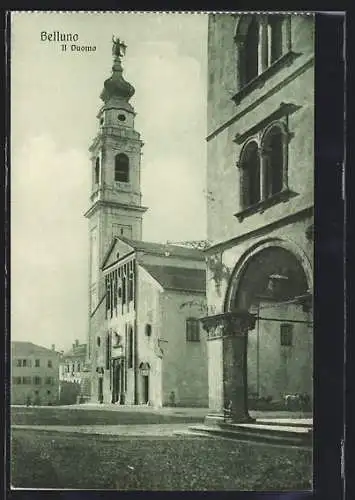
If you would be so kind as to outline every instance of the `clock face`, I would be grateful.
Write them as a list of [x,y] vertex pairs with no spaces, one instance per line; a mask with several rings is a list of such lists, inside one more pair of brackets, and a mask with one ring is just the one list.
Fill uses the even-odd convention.
[[126,116],[123,114],[119,114],[118,116],[118,120],[122,122],[124,122],[126,120]]

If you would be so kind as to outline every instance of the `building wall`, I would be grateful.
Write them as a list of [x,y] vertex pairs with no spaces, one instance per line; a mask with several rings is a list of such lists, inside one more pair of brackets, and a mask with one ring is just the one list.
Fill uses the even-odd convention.
[[[249,393],[257,393],[261,398],[270,396],[275,400],[282,400],[284,395],[298,393],[312,395],[312,384],[313,380],[312,368],[313,337],[311,324],[303,323],[288,323],[293,325],[293,346],[282,346],[280,342],[280,328],[281,322],[269,321],[264,319],[259,321],[259,343],[258,339],[258,326],[248,334],[248,387]],[[277,318],[287,323],[290,318],[294,321],[302,321],[313,320],[308,312],[303,311],[301,306],[293,304],[285,304],[274,307],[269,303],[260,303],[260,315],[264,318]]]
[[[138,336],[138,366],[142,363],[149,363],[150,367],[149,378],[149,400],[150,404],[156,407],[161,407],[163,403],[162,384],[162,366],[161,351],[159,345],[163,345],[163,350],[166,344],[161,344],[159,339],[163,336],[162,331],[160,303],[160,297],[163,292],[162,288],[149,274],[144,268],[139,267],[138,308],[137,320]],[[138,376],[138,385],[139,403],[144,402],[143,385],[143,376],[139,371]],[[146,336],[146,324],[151,325],[151,336]]]
[[162,371],[163,399],[163,404],[169,404],[171,400],[171,393],[174,392],[176,404],[182,406],[208,406],[208,381],[206,333],[200,326],[200,342],[186,341],[186,319],[190,317],[199,318],[205,316],[206,301],[203,294],[193,294],[165,291],[160,298],[160,305],[162,313],[162,336],[165,340]]
[[[313,203],[314,125],[314,70],[313,66],[314,48],[312,32],[313,18],[308,16],[291,16],[292,48],[299,55],[290,66],[285,67],[248,95],[237,106],[231,98],[237,90],[236,60],[229,60],[236,51],[235,43],[233,39],[236,23],[234,16],[214,15],[209,25],[209,40],[214,42],[209,51],[208,134],[217,134],[208,138],[207,197],[208,222],[207,227],[208,239],[213,243],[217,243],[259,227]],[[261,213],[248,216],[241,224],[234,215],[241,209],[240,194],[240,171],[236,166],[243,144],[237,145],[233,140],[237,133],[241,134],[274,112],[283,101],[301,107],[289,116],[288,125],[291,136],[288,149],[288,177],[289,187],[298,194],[286,203],[278,204]],[[234,121],[222,130],[218,129],[230,119]]]
[[[240,76],[237,69],[238,51],[235,41],[236,29],[240,15],[212,14],[209,19],[208,38],[208,87],[207,188],[207,237],[211,243],[218,246],[207,251],[207,301],[209,315],[218,314],[228,309],[227,300],[235,278],[235,272],[246,259],[249,252],[258,245],[281,241],[300,261],[307,275],[310,289],[312,289],[313,241],[307,238],[306,231],[313,222],[314,154],[314,17],[293,15],[290,19],[291,49],[295,54],[290,63],[281,67],[236,103],[232,98],[238,93]],[[288,186],[294,195],[288,199],[240,219],[234,215],[242,210],[241,195],[241,171],[237,166],[244,143],[239,144],[234,139],[269,117],[278,109],[283,102],[296,106],[286,119],[289,136],[287,151],[287,172]],[[298,325],[295,330],[295,346],[291,356],[282,353],[277,343],[280,335],[273,335],[274,323],[264,322],[262,326],[264,344],[260,352],[260,371],[262,370],[262,394],[270,393],[277,399],[282,392],[307,392],[311,391],[312,353],[311,333],[305,326]],[[209,368],[209,405],[211,409],[220,409],[223,403],[223,363],[221,339],[207,341]],[[255,332],[250,332],[248,359],[250,389],[255,385]],[[278,307],[277,316],[293,314],[297,316],[297,312]],[[286,372],[285,363],[292,376],[288,376],[287,382],[280,383]]]
[[65,356],[61,358],[59,370],[60,374],[59,376],[60,380],[71,382],[76,382],[81,383],[84,371],[84,367],[86,359],[85,355],[80,356]]
[[[29,355],[26,350],[21,354],[17,351],[16,356],[12,356],[11,369],[11,404],[24,405],[27,403],[27,399],[30,398],[32,405],[38,397],[37,404],[46,405],[57,402],[59,395],[59,353],[49,351],[44,355],[42,351]],[[25,359],[31,361],[31,367],[16,367],[17,359]],[[30,378],[30,383],[22,384],[15,383],[15,379],[19,377],[25,377]],[[41,384],[35,384],[34,382],[34,377],[41,377]],[[46,377],[52,377],[53,384],[46,384]],[[40,359],[40,367],[35,366],[35,359]],[[52,368],[48,367],[48,360],[52,360]]]

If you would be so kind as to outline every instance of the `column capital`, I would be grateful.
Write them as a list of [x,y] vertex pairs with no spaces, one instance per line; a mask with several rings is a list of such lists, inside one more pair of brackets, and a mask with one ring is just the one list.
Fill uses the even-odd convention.
[[[204,330],[207,331],[209,337],[222,336],[243,336],[250,330],[254,328],[256,319],[254,315],[245,310],[238,311],[228,312],[202,318],[201,321]],[[217,330],[220,335],[216,335]]]

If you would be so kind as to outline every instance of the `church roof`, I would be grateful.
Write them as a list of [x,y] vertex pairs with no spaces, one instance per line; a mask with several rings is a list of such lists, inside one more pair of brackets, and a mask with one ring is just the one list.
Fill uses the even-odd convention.
[[60,353],[54,350],[43,347],[32,343],[33,342],[21,341],[11,341],[11,351],[12,355],[17,356],[21,355],[22,356],[30,355],[47,354],[54,354],[59,355]]
[[141,264],[143,268],[147,270],[151,276],[157,280],[165,290],[166,289],[184,291],[198,292],[205,293],[206,289],[206,274],[205,270],[168,266],[162,266],[146,264]]
[[169,243],[160,243],[141,241],[135,240],[131,240],[124,237],[119,238],[137,251],[141,251],[147,253],[167,257],[176,257],[194,260],[202,261],[206,260],[203,252],[197,249],[168,244]]

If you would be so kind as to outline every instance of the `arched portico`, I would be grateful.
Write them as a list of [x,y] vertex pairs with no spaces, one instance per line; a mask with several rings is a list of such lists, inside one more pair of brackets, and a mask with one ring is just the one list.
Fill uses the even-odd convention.
[[[232,409],[231,416],[234,421],[250,421],[248,410],[248,332],[255,331],[255,325],[261,320],[277,325],[274,332],[279,333],[280,324],[284,325],[295,324],[306,325],[310,323],[309,312],[311,305],[312,275],[310,262],[305,254],[292,243],[278,239],[268,239],[249,249],[238,262],[231,276],[226,294],[223,313],[205,318],[203,322],[210,340],[219,339],[222,343],[223,383],[223,393],[224,407],[229,404]],[[283,361],[287,363],[288,347],[278,344],[277,351]],[[271,315],[263,317],[260,307],[261,305],[271,311]],[[284,372],[280,369],[277,375],[281,380]]]

